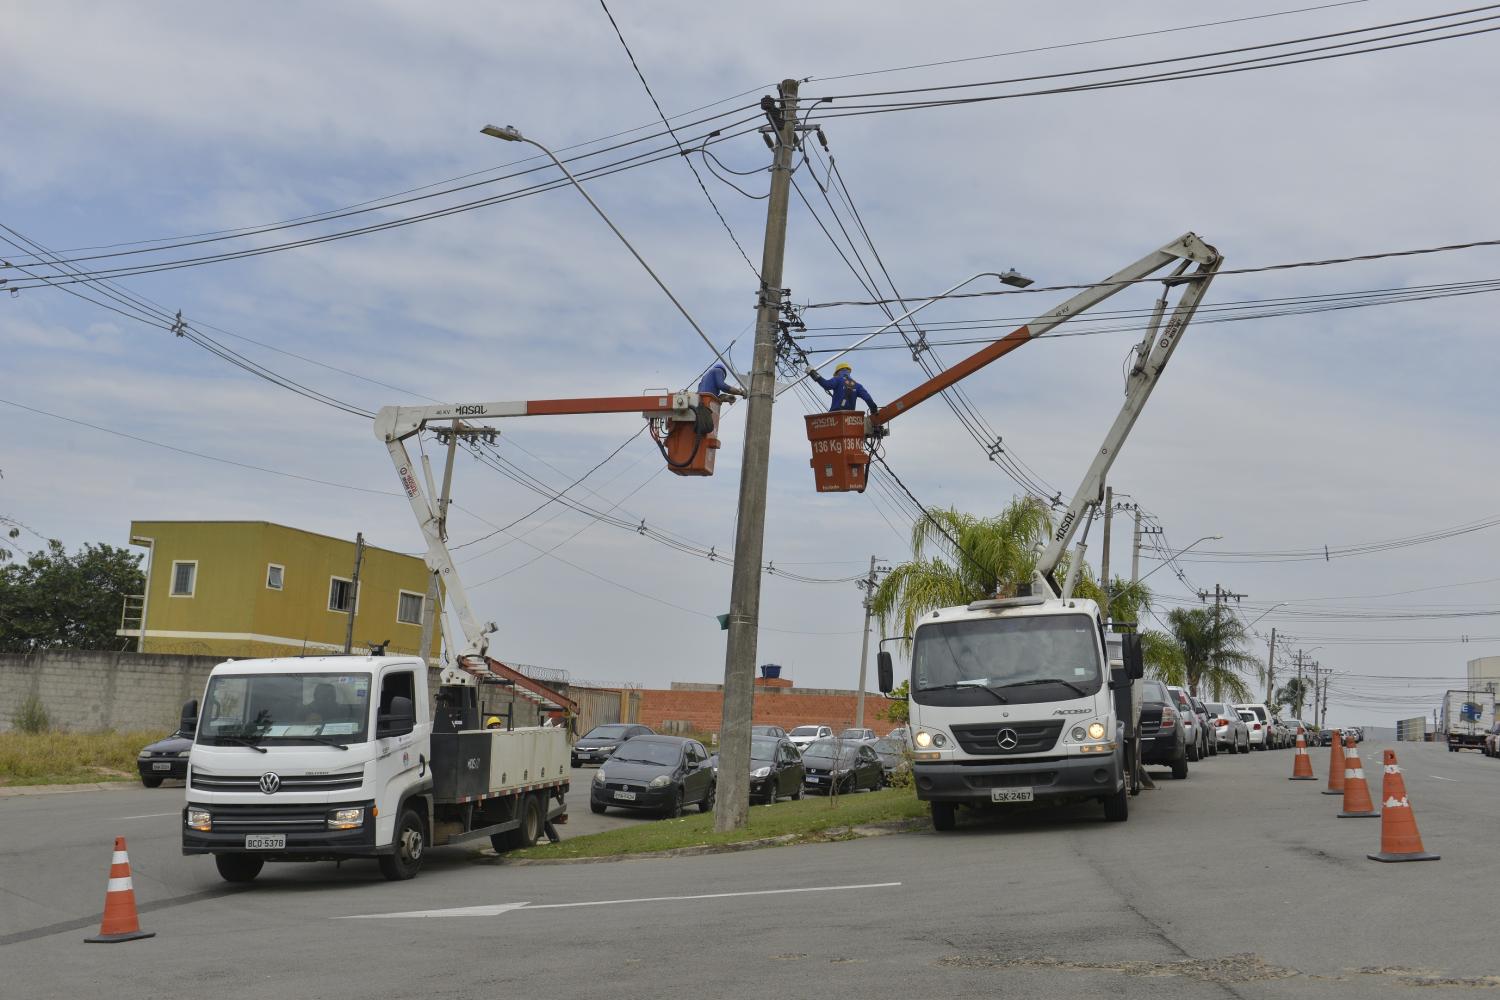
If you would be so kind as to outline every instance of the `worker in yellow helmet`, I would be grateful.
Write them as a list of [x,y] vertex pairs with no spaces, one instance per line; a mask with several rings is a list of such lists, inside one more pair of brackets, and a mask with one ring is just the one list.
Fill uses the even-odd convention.
[[825,379],[812,367],[807,368],[807,374],[832,395],[828,411],[855,410],[856,399],[863,400],[872,416],[878,414],[879,408],[864,387],[854,380],[851,365],[846,362],[841,362],[835,367],[833,379]]
[[501,728],[502,724],[502,720],[499,716],[491,715],[485,719],[485,729],[490,730],[497,730]]

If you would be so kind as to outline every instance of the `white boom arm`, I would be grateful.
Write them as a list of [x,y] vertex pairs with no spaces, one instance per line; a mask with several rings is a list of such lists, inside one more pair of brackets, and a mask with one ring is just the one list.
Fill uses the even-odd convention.
[[[1126,381],[1125,401],[1058,526],[1035,566],[1034,585],[1040,593],[1063,598],[1070,597],[1082,567],[1085,547],[1082,541],[1075,549],[1064,584],[1059,587],[1054,573],[1079,527],[1089,524],[1094,509],[1102,502],[1106,476],[1222,262],[1220,253],[1190,232],[1095,287],[1111,294],[1125,286],[1120,282],[1138,281],[1174,261],[1181,262],[1171,276],[1162,279],[1165,285]],[[1160,327],[1171,288],[1181,284],[1184,290],[1164,330]],[[1066,311],[1078,299],[1097,293],[1091,288],[1058,308]],[[1098,296],[1084,306],[1092,305],[1106,296]]]
[[449,606],[456,614],[465,638],[465,647],[443,670],[440,681],[445,685],[475,686],[476,678],[460,666],[471,656],[482,662],[488,647],[488,636],[497,629],[493,622],[481,623],[474,614],[446,543],[441,510],[424,489],[405,446],[406,439],[420,433],[429,422],[457,423],[464,420],[541,415],[630,412],[668,420],[693,420],[693,406],[697,401],[696,393],[665,392],[651,395],[553,400],[488,402],[407,407],[389,406],[381,408],[374,422],[374,435],[385,444],[426,542],[426,566],[440,578]]

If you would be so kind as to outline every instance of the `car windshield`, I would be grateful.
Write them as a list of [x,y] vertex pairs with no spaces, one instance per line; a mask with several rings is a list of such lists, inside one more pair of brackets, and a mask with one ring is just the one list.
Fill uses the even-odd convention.
[[774,762],[776,759],[779,742],[776,738],[752,738],[750,757],[753,762]]
[[1247,705],[1241,710],[1250,712],[1254,717],[1260,721],[1265,722],[1269,720],[1268,713],[1264,707],[1256,705]]
[[790,734],[792,736],[817,737],[821,728],[817,726],[800,726],[793,729]]
[[1098,690],[1101,675],[1097,633],[1088,617],[1081,614],[974,619],[926,625],[918,629],[912,663],[913,688],[917,690],[969,686],[1003,687],[1034,682],[1060,681],[1083,688],[1086,694]]
[[858,755],[855,747],[845,745],[841,746],[838,742],[831,740],[826,740],[812,743],[803,753],[804,761],[825,766],[836,759],[842,765],[849,765],[855,762]]
[[602,725],[595,727],[582,738],[609,739],[618,739],[624,737],[629,728],[624,725]]
[[370,701],[371,673],[273,673],[250,675],[215,675],[209,682],[197,735],[198,742],[209,744],[252,740],[258,743],[326,742],[326,737],[334,737],[343,743],[363,742],[366,738]]
[[637,738],[618,748],[610,759],[616,761],[625,761],[670,766],[677,765],[681,756],[681,746],[675,743],[665,743]]
[[903,743],[900,740],[887,738],[878,740],[873,744],[873,748],[880,753],[903,753],[905,748]]
[[1243,721],[1250,722],[1259,721],[1257,717],[1254,713],[1247,710],[1241,710],[1238,714]]

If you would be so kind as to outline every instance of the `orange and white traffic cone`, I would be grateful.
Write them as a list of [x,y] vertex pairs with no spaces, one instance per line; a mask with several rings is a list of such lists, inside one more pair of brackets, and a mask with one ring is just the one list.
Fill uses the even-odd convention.
[[1304,729],[1299,726],[1297,732],[1296,747],[1293,772],[1288,780],[1316,780],[1306,745]]
[[1380,853],[1366,855],[1369,859],[1384,862],[1439,860],[1440,856],[1425,852],[1407,796],[1401,771],[1394,751],[1388,749],[1383,752],[1384,771],[1382,795],[1383,806]]
[[154,937],[154,932],[141,931],[139,924],[125,838],[117,837],[115,841],[101,927],[98,935],[84,939],[92,943],[112,943]]
[[1336,729],[1332,731],[1330,745],[1330,758],[1328,782],[1323,794],[1343,796],[1345,783],[1345,757],[1346,753],[1341,732]]
[[1347,739],[1347,746],[1343,804],[1343,811],[1337,814],[1341,818],[1375,818],[1380,815],[1374,808],[1354,737],[1350,735]]

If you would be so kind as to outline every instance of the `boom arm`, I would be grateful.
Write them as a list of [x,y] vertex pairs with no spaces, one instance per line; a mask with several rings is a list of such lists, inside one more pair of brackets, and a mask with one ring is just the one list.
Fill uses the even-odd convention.
[[482,659],[488,648],[488,635],[497,629],[493,622],[483,624],[475,617],[446,543],[442,511],[424,489],[406,449],[406,439],[418,435],[429,422],[452,422],[457,430],[459,421],[521,416],[636,412],[652,418],[680,421],[694,420],[698,395],[689,391],[636,396],[474,403],[410,407],[390,406],[381,408],[374,422],[374,435],[385,444],[426,542],[425,564],[441,579],[450,607],[455,611],[464,634],[465,647],[443,671],[441,680],[444,685],[473,686],[476,682],[472,673],[461,668],[469,656]]
[[[1165,285],[1126,381],[1125,402],[1090,465],[1068,509],[1036,564],[1034,584],[1054,597],[1070,597],[1083,563],[1084,543],[1077,545],[1065,583],[1059,588],[1054,574],[1077,529],[1090,523],[1093,510],[1101,503],[1105,479],[1120,449],[1134,425],[1223,260],[1217,251],[1190,233],[1127,270],[1139,269],[1141,278],[1175,259],[1182,261],[1171,276],[1163,279]],[[1157,336],[1170,292],[1177,284],[1185,287],[1167,325]],[[1118,275],[1110,281],[1122,280]]]

